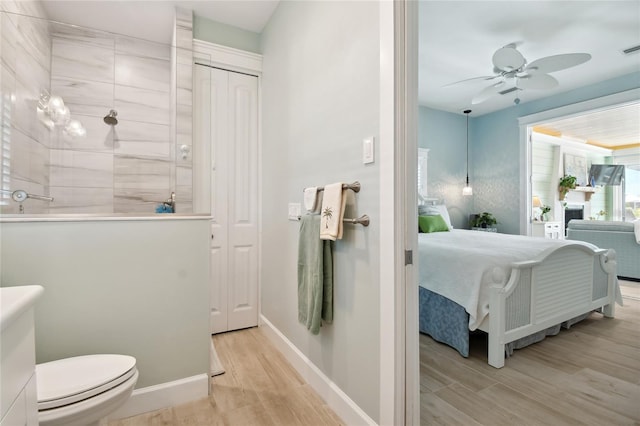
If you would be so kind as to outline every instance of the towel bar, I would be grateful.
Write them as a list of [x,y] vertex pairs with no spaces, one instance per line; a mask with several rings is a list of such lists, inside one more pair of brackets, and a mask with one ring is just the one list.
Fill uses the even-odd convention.
[[[365,214],[366,215],[363,215],[358,218],[343,218],[343,222],[345,223],[356,224],[360,224],[366,227],[370,225],[370,220],[369,216]],[[301,216],[298,216],[297,219],[301,221]]]
[[358,218],[347,218],[343,219],[343,222],[347,223],[356,224],[360,224],[366,227],[370,225],[370,220],[369,216],[365,214]]
[[[361,186],[360,182],[356,181],[350,184],[343,184],[342,187],[344,189],[350,189],[357,193],[360,191],[361,187]],[[324,187],[317,187],[318,192],[319,191],[323,191],[324,189]]]

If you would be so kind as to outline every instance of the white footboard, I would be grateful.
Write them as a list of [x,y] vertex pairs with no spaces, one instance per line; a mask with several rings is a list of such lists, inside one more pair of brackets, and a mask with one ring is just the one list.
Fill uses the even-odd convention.
[[594,249],[580,243],[570,244],[542,252],[535,260],[515,263],[506,286],[492,286],[491,291],[489,312],[489,364],[497,368],[504,367],[505,344],[540,331],[601,307],[604,316],[613,317],[617,287],[615,254],[614,250]]

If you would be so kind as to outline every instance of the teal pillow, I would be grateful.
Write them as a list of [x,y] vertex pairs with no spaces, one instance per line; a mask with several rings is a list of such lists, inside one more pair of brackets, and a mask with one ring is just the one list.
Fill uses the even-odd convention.
[[419,228],[420,232],[424,233],[441,232],[449,231],[449,228],[441,215],[434,215],[430,216],[419,216],[418,218]]

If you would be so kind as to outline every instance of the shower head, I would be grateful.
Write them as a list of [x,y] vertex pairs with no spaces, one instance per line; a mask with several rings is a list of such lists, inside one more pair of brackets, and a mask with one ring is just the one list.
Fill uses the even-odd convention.
[[103,117],[105,118],[103,119],[106,124],[111,125],[113,126],[118,124],[118,121],[116,117],[118,112],[112,109],[107,116]]

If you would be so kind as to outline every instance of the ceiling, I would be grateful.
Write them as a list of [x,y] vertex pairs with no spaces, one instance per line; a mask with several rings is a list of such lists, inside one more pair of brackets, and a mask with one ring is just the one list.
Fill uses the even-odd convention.
[[171,43],[175,6],[193,10],[195,15],[257,33],[261,33],[277,6],[280,0],[222,0],[208,1],[202,0],[190,1],[174,0],[168,1],[160,0],[41,0],[49,19],[57,21],[165,43]]
[[[474,117],[513,106],[516,97],[523,103],[560,93],[634,72],[640,71],[640,51],[624,56],[621,50],[640,44],[640,1],[593,1],[526,0],[496,1],[444,1],[422,0],[419,7],[419,104],[437,109],[461,114],[463,110],[471,108]],[[193,10],[196,15],[260,34],[280,0],[216,0],[212,1],[112,0],[41,0],[50,19],[166,43],[171,41],[174,10],[176,6]],[[471,105],[473,97],[492,82],[480,80],[444,88],[449,83],[474,77],[493,74],[492,55],[497,49],[513,42],[529,62],[545,56],[567,53],[582,52],[592,54],[591,60],[575,67],[552,73],[560,85],[554,89],[517,91],[506,95],[497,95],[480,104]],[[585,141],[596,141],[598,145],[609,147],[640,143],[640,105],[634,105],[621,116],[619,111],[611,110],[600,112],[597,117],[576,117],[547,124],[547,130]],[[142,26],[140,16],[145,18]]]
[[640,102],[592,112],[577,116],[551,121],[539,126],[535,126],[534,130],[538,132],[600,147],[614,150],[640,146]]
[[[420,39],[419,43],[420,61],[419,101],[421,105],[456,113],[472,108],[471,117],[514,106],[516,96],[523,103],[634,72],[640,71],[640,52],[624,56],[621,50],[640,44],[640,1],[541,1],[420,1]],[[493,82],[479,80],[447,87],[442,87],[453,82],[475,77],[493,75],[492,55],[497,49],[511,43],[516,43],[517,48],[529,62],[547,56],[568,53],[588,53],[592,55],[591,60],[575,67],[551,73],[560,83],[555,89],[515,91],[507,95],[496,95],[482,103],[473,106],[471,101],[475,95]]]

